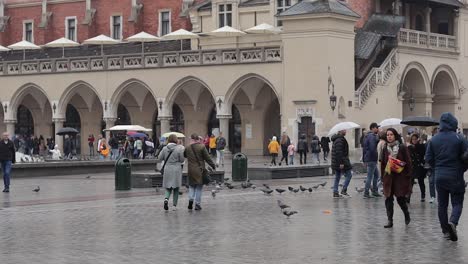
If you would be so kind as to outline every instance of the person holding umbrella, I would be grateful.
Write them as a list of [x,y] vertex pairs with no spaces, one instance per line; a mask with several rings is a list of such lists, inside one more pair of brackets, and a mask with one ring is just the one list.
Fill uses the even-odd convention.
[[394,128],[388,128],[386,134],[386,143],[383,148],[381,156],[381,166],[382,178],[385,200],[385,205],[388,219],[388,223],[383,228],[393,228],[394,200],[394,196],[396,197],[397,201],[405,216],[405,223],[407,226],[410,222],[410,215],[406,198],[411,191],[412,186],[411,182],[412,164],[410,155],[406,146],[402,141],[401,136]]

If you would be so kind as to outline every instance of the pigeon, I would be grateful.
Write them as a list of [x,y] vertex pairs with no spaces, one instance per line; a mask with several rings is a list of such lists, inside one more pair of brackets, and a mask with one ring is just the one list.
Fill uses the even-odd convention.
[[310,194],[313,190],[310,186],[308,189],[308,190]]
[[273,191],[274,190],[263,188],[265,189],[260,189],[263,193],[268,195],[272,193]]
[[364,191],[364,187],[358,188],[359,187],[355,187],[356,191],[359,193],[365,192]]
[[91,175],[89,175],[85,178],[87,179],[90,179]]
[[256,185],[252,185],[251,188],[255,190],[256,189]]
[[306,191],[308,189],[304,188],[301,184],[299,187],[302,192]]
[[293,187],[288,186],[288,190],[292,192],[294,189]]
[[249,181],[241,183],[241,187],[244,189],[250,188],[253,184],[248,180]]
[[220,185],[217,184],[215,187],[217,191],[220,191],[222,189]]
[[295,193],[299,192],[299,189],[293,189],[294,194]]
[[287,190],[283,189],[277,188],[278,189],[274,189],[280,194],[281,194]]
[[229,178],[224,178],[224,181],[229,181]]
[[290,206],[286,204],[284,204],[281,200],[277,200],[277,203],[281,210],[283,210],[287,208],[290,208]]
[[216,190],[212,190],[211,193],[213,200],[216,196]]
[[319,186],[325,187],[327,183],[328,182],[324,182],[318,185],[321,185]]
[[39,192],[40,190],[40,186],[36,186],[38,187],[32,190],[35,192]]
[[265,188],[270,189],[269,185],[267,184],[263,184],[263,185]]
[[228,189],[232,190],[232,189],[236,188],[232,185],[227,185]]
[[317,189],[318,189],[320,185],[316,185],[312,187],[312,188],[316,190]]
[[289,218],[291,216],[298,213],[297,211],[293,211],[285,210],[284,209],[283,214]]

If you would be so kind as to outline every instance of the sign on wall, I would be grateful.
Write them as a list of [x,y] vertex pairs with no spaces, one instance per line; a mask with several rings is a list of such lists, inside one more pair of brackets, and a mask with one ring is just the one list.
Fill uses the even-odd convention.
[[252,124],[246,124],[245,127],[245,133],[247,134],[245,134],[247,139],[252,139]]

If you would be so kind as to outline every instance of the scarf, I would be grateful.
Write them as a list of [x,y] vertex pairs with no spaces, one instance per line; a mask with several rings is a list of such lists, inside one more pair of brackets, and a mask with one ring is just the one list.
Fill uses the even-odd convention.
[[396,158],[398,154],[399,148],[399,142],[397,141],[395,141],[391,143],[387,143],[387,150],[390,156],[393,156],[391,157]]

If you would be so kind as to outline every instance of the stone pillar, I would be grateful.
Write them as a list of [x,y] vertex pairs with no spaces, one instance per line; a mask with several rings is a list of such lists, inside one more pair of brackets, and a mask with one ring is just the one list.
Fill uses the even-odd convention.
[[[104,120],[106,124],[106,129],[108,129],[114,126],[115,124],[116,118],[105,118]],[[109,140],[110,136],[110,131],[106,130],[105,134],[106,140],[107,141]]]
[[395,15],[401,15],[401,8],[400,10],[401,4],[401,0],[395,0],[393,3],[394,6],[393,7]]
[[54,119],[53,121],[55,125],[55,144],[58,145],[59,151],[60,149],[63,154],[63,136],[56,135],[57,131],[58,131],[62,128],[65,121],[65,119]]
[[453,35],[455,36],[456,42],[455,44],[458,49],[459,46],[459,42],[458,44],[459,38],[458,40],[459,35],[459,31],[458,33],[459,27],[459,13],[458,11],[454,11],[453,17]]
[[217,118],[219,119],[220,127],[220,132],[224,133],[223,134],[223,136],[226,140],[226,142],[225,153],[229,152],[229,122],[232,117],[230,116],[218,116]]
[[162,116],[157,118],[160,120],[161,126],[161,135],[163,135],[165,133],[170,132],[170,120],[173,118],[171,117],[166,116]]
[[[428,6],[425,10],[425,15],[426,27],[426,31],[429,35],[431,32],[431,15],[432,9],[429,7]],[[429,39],[427,42],[429,46]]]
[[410,10],[411,12],[410,6],[412,6],[408,3],[405,3],[405,27],[406,29],[410,29],[411,27],[411,19]]
[[[15,134],[15,128],[16,120],[5,120],[4,122],[6,126],[6,131],[8,134],[10,138],[13,138]],[[1,133],[6,132],[4,131],[2,131]]]

